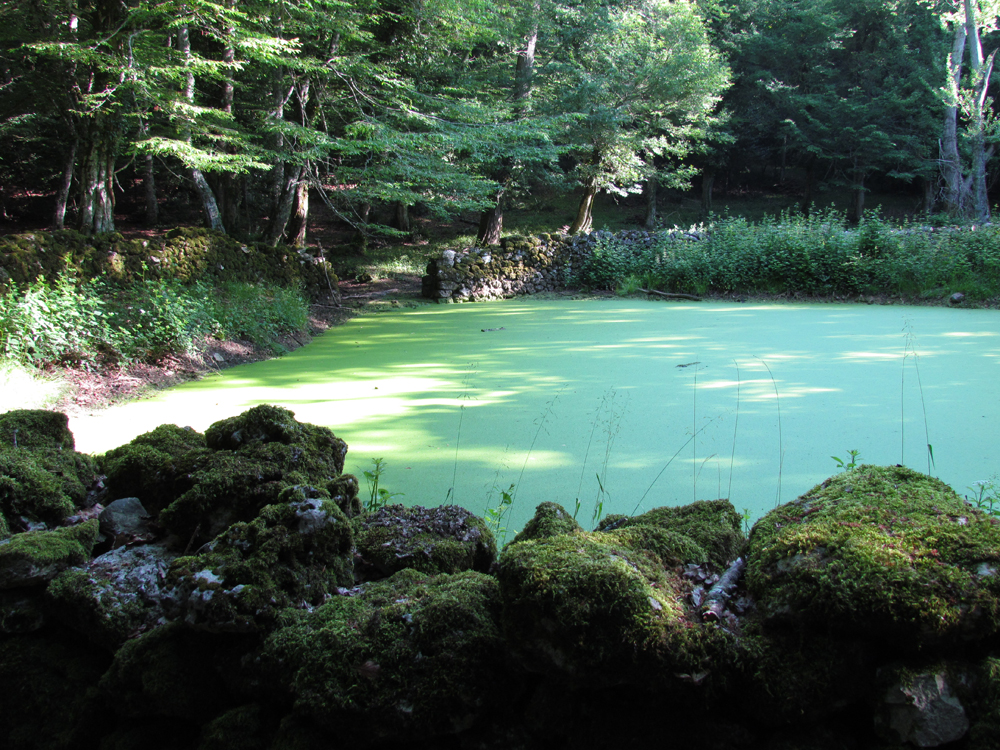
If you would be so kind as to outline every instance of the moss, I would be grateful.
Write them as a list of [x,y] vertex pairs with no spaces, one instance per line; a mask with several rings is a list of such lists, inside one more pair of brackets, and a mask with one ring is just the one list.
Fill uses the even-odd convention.
[[679,507],[661,507],[631,518],[624,518],[620,516],[610,516],[600,523],[597,529],[624,528],[636,525],[651,525],[688,536],[707,553],[709,561],[718,568],[724,568],[742,552],[746,540],[741,531],[742,519],[728,500],[699,501]]
[[455,573],[465,570],[488,571],[496,559],[496,542],[485,522],[459,506],[445,506],[429,509],[417,506],[388,505],[362,518],[357,536],[357,551],[365,561],[376,566],[384,576],[405,568],[411,568],[428,574]]
[[329,428],[298,422],[291,411],[277,406],[262,404],[234,417],[218,421],[209,427],[205,435],[208,447],[214,450],[228,449],[234,450],[256,443],[267,443],[274,442],[290,445],[295,444],[314,451],[328,453],[338,475],[343,469],[343,461],[346,454],[346,444],[335,436]]
[[957,636],[980,638],[995,633],[1000,625],[1000,522],[971,507],[943,482],[903,467],[863,466],[828,479],[796,500],[767,514],[753,527],[748,552],[748,584],[766,618],[779,620],[791,617],[822,627],[867,634],[912,645]]
[[11,636],[0,641],[0,683],[3,697],[0,701],[0,745],[7,750],[56,750],[80,747],[81,740],[90,739],[78,729],[92,709],[89,692],[98,682],[109,661],[104,655],[89,648],[84,643],[55,641],[39,635]]
[[248,704],[229,710],[205,725],[201,734],[197,750],[268,750],[271,746],[271,740],[277,728],[276,722],[257,704]]
[[208,455],[204,436],[191,429],[165,424],[137,437],[127,444],[107,452],[98,462],[106,476],[106,483],[113,497],[139,497],[150,514],[156,514],[193,486],[192,474]]
[[133,635],[143,622],[146,610],[136,592],[119,590],[108,581],[99,579],[86,570],[72,568],[62,572],[52,580],[46,590],[49,611],[74,628],[89,635],[93,642],[113,653],[116,649]]
[[68,427],[68,415],[58,412],[24,409],[10,411],[0,415],[0,445],[24,448],[51,448],[72,450],[75,446],[74,438]]
[[9,588],[30,585],[49,580],[62,570],[70,566],[79,565],[88,561],[99,534],[98,519],[92,519],[76,526],[59,528],[54,530],[31,531],[18,534],[0,543],[0,588]]
[[265,507],[252,522],[234,524],[214,540],[209,550],[196,555],[178,558],[170,567],[166,583],[176,589],[172,597],[180,604],[185,622],[212,630],[242,632],[268,629],[283,608],[293,606],[317,606],[340,587],[353,584],[353,536],[350,522],[337,505],[320,490],[297,487],[284,491],[281,504]]
[[351,596],[339,596],[310,613],[298,613],[268,639],[263,649],[263,666],[294,700],[295,714],[337,730],[344,742],[362,732],[367,744],[380,735],[420,735],[424,737],[454,732],[471,724],[483,712],[496,710],[512,691],[498,619],[500,600],[496,579],[474,572],[429,577],[406,569]]
[[234,705],[228,689],[219,672],[221,655],[237,646],[246,646],[230,638],[227,643],[218,637],[185,629],[178,624],[167,624],[127,642],[118,650],[110,667],[100,680],[99,687],[119,717],[128,718],[147,717],[168,717],[184,720],[206,721],[218,715]]
[[568,512],[559,504],[552,502],[545,502],[538,505],[534,515],[514,538],[512,543],[523,541],[579,532],[583,529]]
[[348,474],[344,474],[328,482],[326,488],[331,497],[338,505],[349,519],[361,515],[363,508],[358,494],[359,488],[358,480],[354,475]]
[[970,750],[992,750],[1000,745],[1000,658],[990,655],[981,662],[976,682],[978,687],[977,696],[977,712],[968,734],[966,747]]
[[63,479],[47,470],[37,457],[36,452],[20,448],[0,447],[0,511],[6,518],[8,528],[21,526],[22,517],[31,522],[39,522],[56,526],[75,511],[75,506],[72,498],[65,493]]

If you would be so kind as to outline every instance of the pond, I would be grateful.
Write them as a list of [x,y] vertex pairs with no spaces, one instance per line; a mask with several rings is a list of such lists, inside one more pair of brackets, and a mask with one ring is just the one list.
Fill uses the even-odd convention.
[[849,450],[859,451],[859,462],[906,465],[939,477],[963,494],[972,483],[1000,472],[1000,319],[996,311],[894,306],[664,302],[627,299],[521,300],[429,307],[356,318],[282,358],[235,368],[137,402],[71,420],[79,450],[99,454],[165,422],[199,429],[260,403],[274,403],[293,410],[299,420],[329,426],[350,445],[346,469],[361,478],[376,457],[386,460],[381,484],[408,504],[437,505],[452,501],[482,515],[507,489],[514,499],[508,528],[519,529],[541,501],[558,501],[572,512],[579,498],[578,520],[589,529],[594,512],[631,514],[657,507],[725,496],[754,519],[840,470],[832,455],[850,462]]

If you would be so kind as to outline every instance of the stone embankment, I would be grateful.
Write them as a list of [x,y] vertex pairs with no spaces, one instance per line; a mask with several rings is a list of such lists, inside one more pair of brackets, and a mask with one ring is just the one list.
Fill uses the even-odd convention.
[[3,749],[324,750],[330,747],[496,749],[683,747],[725,750],[942,747],[987,750],[1000,745],[1000,521],[968,504],[944,483],[906,468],[863,466],[840,473],[760,519],[746,536],[740,516],[726,499],[659,508],[635,517],[611,515],[589,532],[555,502],[542,502],[525,528],[499,553],[490,525],[459,506],[363,508],[355,477],[343,473],[347,445],[326,428],[300,423],[285,409],[263,405],[200,432],[167,424],[97,458],[77,453],[64,414],[19,410],[0,415],[0,742]]
[[528,237],[507,237],[496,247],[470,247],[459,250],[447,249],[428,264],[427,273],[423,278],[423,297],[446,303],[494,299],[561,290],[569,286],[600,243],[613,238],[621,245],[634,249],[637,254],[653,247],[665,239],[697,241],[703,237],[702,230],[674,230],[662,232],[628,231],[618,232],[596,231],[587,235],[542,234]]

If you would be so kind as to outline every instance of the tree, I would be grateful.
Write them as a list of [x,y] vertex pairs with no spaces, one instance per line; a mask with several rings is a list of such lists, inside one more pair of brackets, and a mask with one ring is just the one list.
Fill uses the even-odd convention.
[[[656,172],[663,183],[685,185],[692,171],[678,162],[690,149],[692,141],[703,133],[712,119],[715,106],[728,83],[728,69],[709,45],[703,23],[692,4],[651,0],[642,3],[606,7],[591,22],[593,26],[584,37],[571,40],[564,63],[550,62],[566,91],[556,105],[574,116],[566,136],[579,158],[574,175],[584,191],[570,233],[585,232],[591,229],[594,198],[602,190],[624,195],[641,191],[646,180]],[[665,157],[673,166],[657,170],[652,162],[655,156]]]

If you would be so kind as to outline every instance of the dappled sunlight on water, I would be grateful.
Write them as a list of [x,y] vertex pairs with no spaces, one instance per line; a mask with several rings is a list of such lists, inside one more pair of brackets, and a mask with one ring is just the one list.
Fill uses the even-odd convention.
[[683,303],[610,299],[577,301],[529,300],[431,307],[358,318],[281,359],[243,366],[95,416],[72,420],[80,449],[100,453],[167,421],[204,430],[213,422],[264,402],[287,406],[302,420],[327,425],[350,444],[347,469],[360,476],[377,456],[389,462],[382,484],[408,502],[434,506],[451,497],[481,514],[492,489],[517,485],[512,529],[521,526],[541,501],[554,500],[572,510],[579,498],[583,520],[601,498],[606,512],[631,512],[643,497],[640,509],[729,495],[738,509],[749,508],[754,517],[799,494],[837,471],[833,457],[857,448],[863,461],[927,469],[927,441],[934,445],[934,473],[960,490],[1000,470],[1000,321],[996,311],[840,305]]

